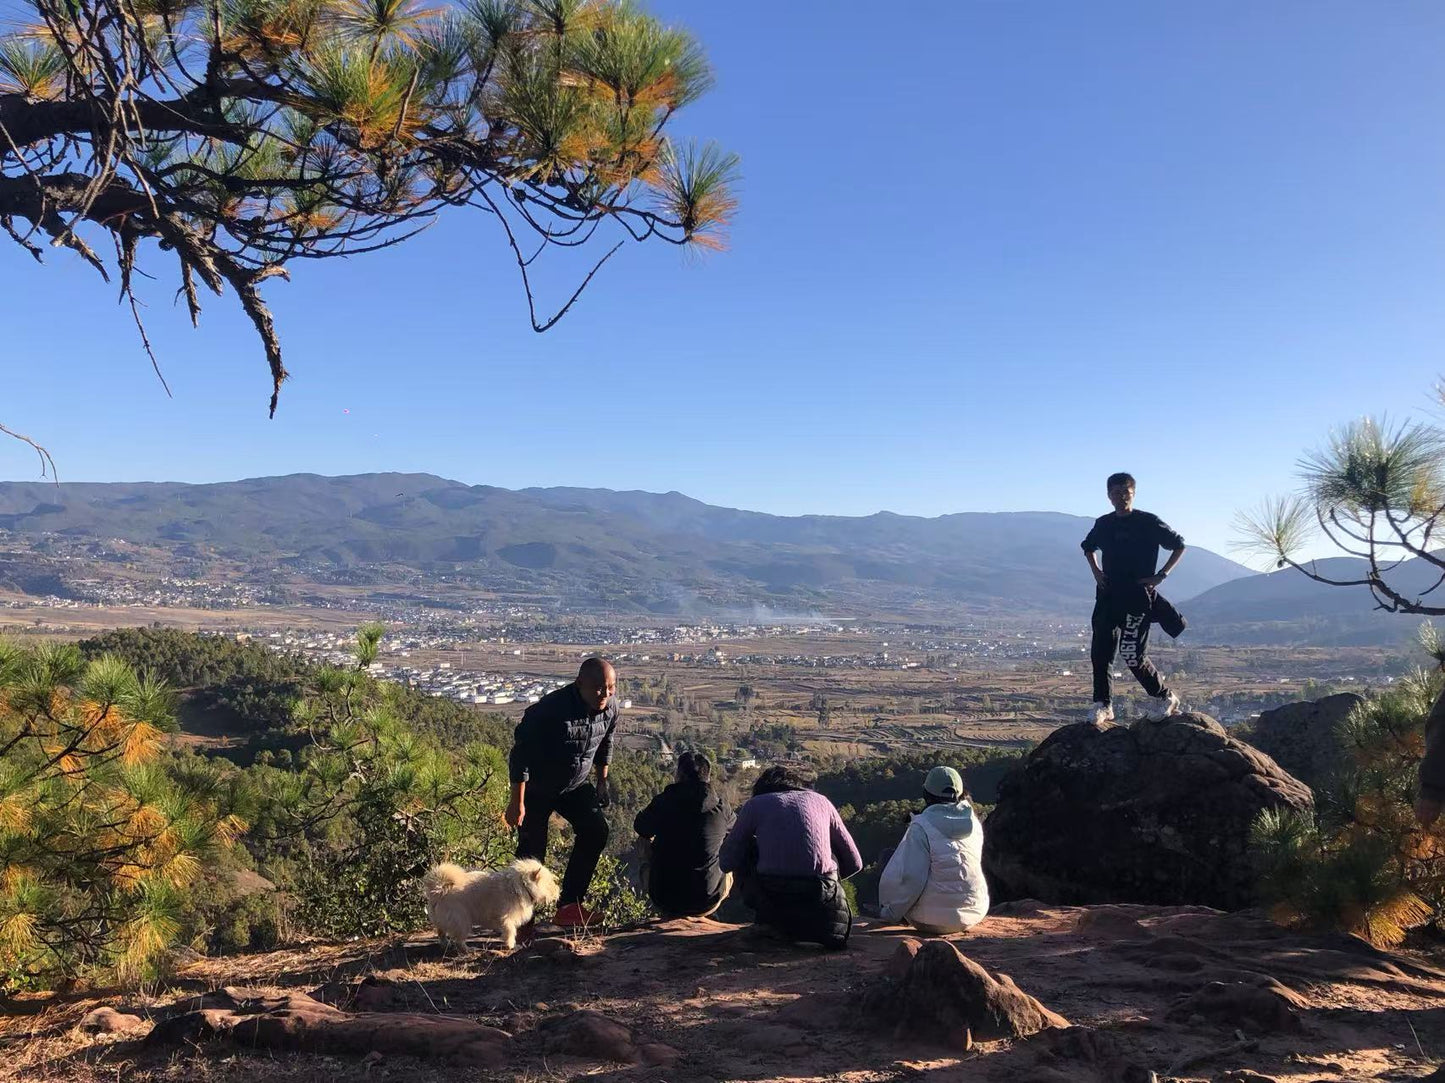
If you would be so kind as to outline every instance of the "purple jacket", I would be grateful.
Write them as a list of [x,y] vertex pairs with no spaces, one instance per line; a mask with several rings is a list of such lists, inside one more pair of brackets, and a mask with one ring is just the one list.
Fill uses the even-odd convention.
[[752,798],[743,805],[719,853],[722,870],[736,872],[747,870],[751,845],[756,842],[757,873],[788,876],[836,875],[843,880],[862,870],[863,861],[835,806],[822,794],[808,790],[764,794]]

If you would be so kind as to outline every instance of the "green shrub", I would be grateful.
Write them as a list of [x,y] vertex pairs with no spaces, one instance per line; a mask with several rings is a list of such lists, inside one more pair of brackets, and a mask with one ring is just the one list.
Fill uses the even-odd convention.
[[507,796],[506,767],[498,748],[474,743],[457,750],[444,749],[432,734],[419,733],[401,718],[402,688],[374,680],[362,669],[374,656],[379,626],[364,626],[358,634],[357,669],[317,669],[296,710],[293,723],[312,739],[301,751],[299,772],[257,769],[267,806],[265,821],[270,836],[253,841],[288,877],[296,899],[296,919],[307,931],[322,935],[369,935],[417,929],[425,922],[419,882],[427,869],[441,859],[491,866],[510,858],[511,839],[500,818]]
[[604,854],[594,875],[587,897],[587,905],[597,915],[600,932],[639,925],[654,914],[649,898],[634,887],[628,875],[625,864],[614,855]]
[[1251,845],[1259,871],[1259,891],[1274,917],[1284,924],[1317,926],[1350,931],[1380,945],[1399,944],[1408,929],[1445,913],[1445,846],[1438,835],[1422,830],[1414,820],[1412,805],[1423,744],[1423,723],[1441,683],[1439,673],[1417,673],[1370,697],[1344,720],[1336,734],[1347,764],[1317,797],[1316,816],[1266,810],[1252,828]]
[[87,662],[73,646],[24,647],[0,640],[0,988],[40,985],[94,971],[127,981],[154,973],[182,930],[189,892],[227,852],[243,824],[227,809],[227,795],[210,774],[172,770],[162,754],[162,734],[173,727],[174,698],[163,683],[137,673],[121,659],[103,655]]

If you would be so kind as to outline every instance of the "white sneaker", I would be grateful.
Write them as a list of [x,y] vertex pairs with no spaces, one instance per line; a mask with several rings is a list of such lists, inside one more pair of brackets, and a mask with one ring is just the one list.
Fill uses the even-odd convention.
[[1089,721],[1096,725],[1114,720],[1113,705],[1095,702],[1090,709],[1088,716]]
[[1180,701],[1177,695],[1172,692],[1166,692],[1165,694],[1155,697],[1149,697],[1149,705],[1146,709],[1145,715],[1148,720],[1159,721],[1178,713],[1180,708]]

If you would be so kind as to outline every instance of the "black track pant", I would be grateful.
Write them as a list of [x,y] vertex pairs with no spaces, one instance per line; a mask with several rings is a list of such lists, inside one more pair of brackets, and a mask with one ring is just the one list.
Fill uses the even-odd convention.
[[517,857],[546,861],[550,815],[555,812],[573,827],[575,838],[562,883],[559,904],[580,903],[584,898],[609,837],[609,826],[604,814],[598,806],[595,787],[588,782],[572,790],[557,794],[534,791],[530,784],[524,792],[523,821],[518,830]]
[[1111,672],[1116,654],[1150,696],[1160,696],[1167,692],[1158,669],[1146,658],[1150,626],[1151,597],[1144,587],[1117,595],[1099,594],[1093,611],[1091,653],[1095,702],[1106,704],[1111,703]]

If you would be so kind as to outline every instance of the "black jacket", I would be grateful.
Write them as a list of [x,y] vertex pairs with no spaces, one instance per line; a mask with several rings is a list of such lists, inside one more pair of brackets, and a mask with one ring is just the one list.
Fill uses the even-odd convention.
[[1143,612],[1146,606],[1150,623],[1156,624],[1172,638],[1177,638],[1187,629],[1187,621],[1175,606],[1153,588],[1140,585],[1131,585],[1112,591],[1102,589],[1096,590],[1096,607],[1093,621],[1097,624],[1101,619],[1118,620],[1122,615]]
[[636,834],[653,840],[648,892],[661,913],[680,916],[706,913],[715,907],[722,895],[723,874],[719,866],[719,849],[735,817],[720,794],[707,783],[681,780],[666,787],[634,819]]
[[592,713],[584,703],[574,683],[553,691],[528,708],[515,730],[513,747],[509,759],[510,781],[514,784],[524,782],[531,788],[556,794],[570,791],[585,782],[592,767],[608,765],[618,714],[615,700],[609,700],[602,712]]
[[1151,591],[1151,622],[1159,625],[1162,630],[1172,638],[1177,638],[1187,627],[1187,621],[1174,605],[1156,591]]

